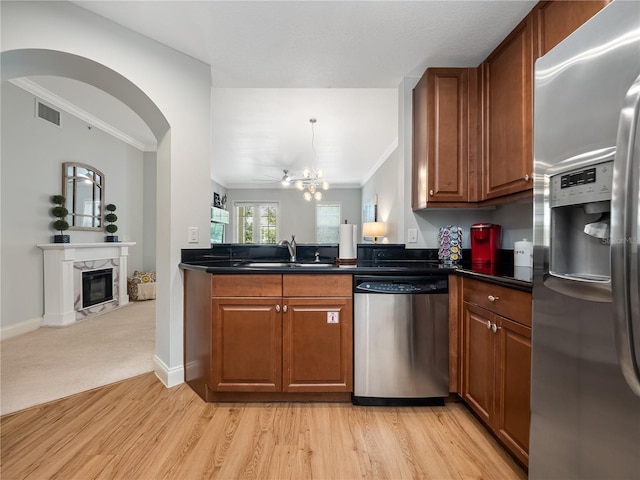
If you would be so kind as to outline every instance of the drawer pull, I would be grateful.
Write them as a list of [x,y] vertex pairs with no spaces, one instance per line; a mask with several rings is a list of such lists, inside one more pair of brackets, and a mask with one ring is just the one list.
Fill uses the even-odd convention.
[[491,329],[492,325],[491,321],[488,320],[487,323],[487,329]]
[[285,313],[289,310],[288,309],[287,305],[284,305],[282,308]]
[[496,325],[498,324],[493,323],[491,326],[491,329],[493,333],[495,333],[502,328]]
[[281,308],[279,304],[278,303],[275,307],[276,312],[280,312],[281,310]]
[[497,296],[489,295],[488,298],[489,301],[493,303],[494,302],[500,298]]

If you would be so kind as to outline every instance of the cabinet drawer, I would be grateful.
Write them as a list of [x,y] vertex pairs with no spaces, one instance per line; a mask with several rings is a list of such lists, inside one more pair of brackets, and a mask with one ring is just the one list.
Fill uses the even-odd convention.
[[282,275],[278,274],[253,274],[251,275],[237,274],[214,275],[212,279],[212,296],[217,297],[257,297],[261,296],[272,297],[277,297],[282,296]]
[[[526,292],[472,279],[465,278],[463,282],[463,297],[464,301],[477,305],[499,315],[509,318],[527,326],[531,326],[532,308],[531,294]],[[490,301],[490,297],[494,297],[494,301]]]
[[285,274],[283,277],[283,296],[288,297],[352,297],[352,276],[341,274],[313,274],[289,275]]

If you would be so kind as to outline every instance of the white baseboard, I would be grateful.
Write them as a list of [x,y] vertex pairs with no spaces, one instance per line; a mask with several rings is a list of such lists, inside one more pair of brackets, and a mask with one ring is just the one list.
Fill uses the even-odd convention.
[[33,319],[28,320],[0,328],[0,340],[3,340],[21,335],[29,332],[34,331],[43,326],[44,322],[43,317],[38,317]]
[[161,381],[168,388],[184,383],[184,370],[182,365],[170,369],[157,355],[154,355],[153,360],[155,374]]

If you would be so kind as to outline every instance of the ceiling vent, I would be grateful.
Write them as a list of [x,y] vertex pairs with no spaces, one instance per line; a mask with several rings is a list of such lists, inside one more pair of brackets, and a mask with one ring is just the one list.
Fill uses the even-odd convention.
[[60,126],[60,112],[38,101],[37,104],[37,116],[45,120],[58,126]]

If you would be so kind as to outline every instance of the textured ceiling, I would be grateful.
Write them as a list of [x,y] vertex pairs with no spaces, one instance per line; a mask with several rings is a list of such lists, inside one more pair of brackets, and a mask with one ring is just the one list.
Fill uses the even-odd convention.
[[[316,117],[316,162],[325,169],[328,179],[334,184],[360,184],[397,142],[397,88],[405,76],[420,76],[428,66],[476,66],[488,55],[537,2],[530,1],[208,1],[77,1],[73,3],[211,65],[212,85],[212,177],[228,186],[248,185],[265,186],[266,182],[251,182],[281,175],[282,168],[301,169],[312,160],[310,118]],[[101,107],[86,106],[86,110],[97,116],[106,108],[102,101]],[[129,125],[127,134],[144,136]],[[65,90],[62,86],[51,85],[54,93]],[[73,88],[64,94],[73,97]]]

